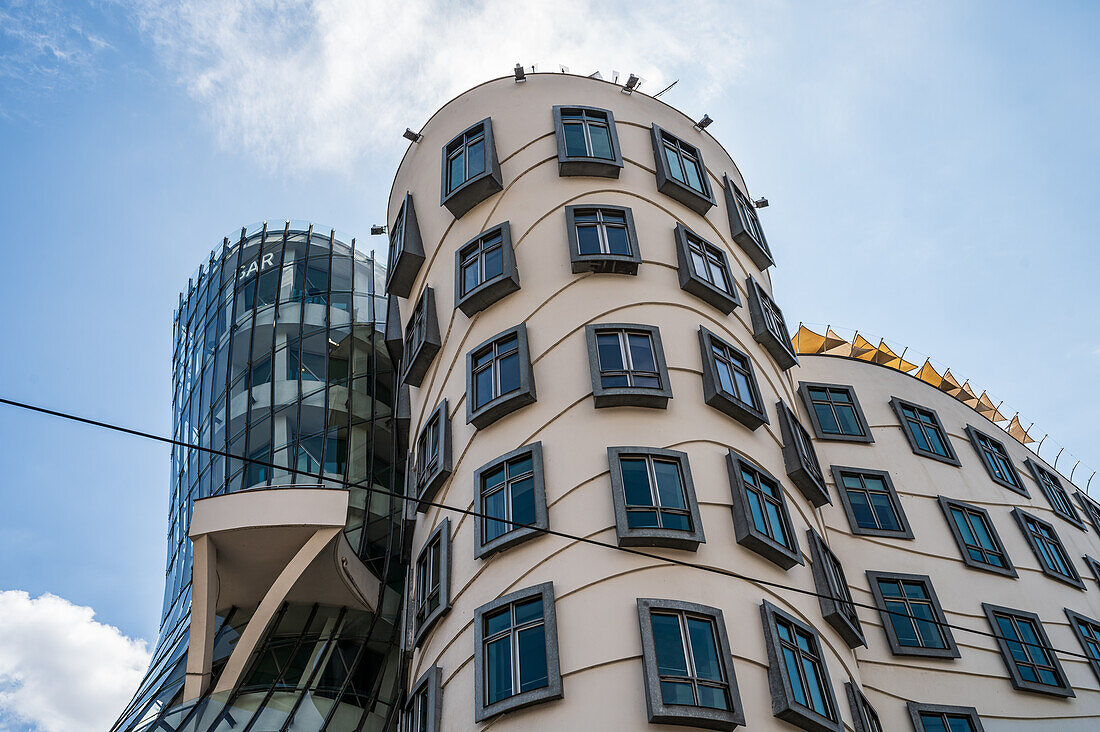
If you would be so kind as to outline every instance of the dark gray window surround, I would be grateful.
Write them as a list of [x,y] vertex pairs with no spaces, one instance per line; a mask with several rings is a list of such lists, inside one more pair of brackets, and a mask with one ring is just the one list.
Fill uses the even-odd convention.
[[765,348],[781,369],[787,370],[799,363],[782,312],[771,297],[763,289],[751,275],[745,282],[748,293],[748,303],[753,330],[754,339]]
[[1089,664],[1095,676],[1100,680],[1100,622],[1069,609],[1065,607],[1064,611],[1084,652],[1089,658]]
[[[697,500],[688,462],[687,452],[648,447],[607,447],[618,546],[656,546],[695,551],[700,543],[706,543]],[[688,531],[666,528],[630,528],[628,520],[628,513],[620,460],[625,457],[644,457],[661,459],[677,463],[686,511],[692,528]]]
[[[414,646],[419,647],[435,624],[451,610],[450,586],[451,564],[450,518],[444,518],[428,538],[420,552],[415,563],[416,601],[413,606],[414,610]],[[422,583],[422,571],[433,571],[427,564],[430,560],[429,553],[434,546],[438,546],[439,563],[437,581],[439,588],[439,598],[437,606],[433,609],[426,609],[424,615],[420,618],[421,606],[425,599],[419,595],[426,589]]]
[[[488,541],[483,540],[483,523],[487,520],[478,515],[474,515],[475,539],[475,558],[483,558],[512,547],[542,534],[549,526],[548,513],[545,495],[545,482],[543,462],[543,442],[536,442],[524,446],[503,455],[478,468],[474,474],[474,490],[477,497],[479,513],[485,513],[486,509],[482,496],[482,484],[486,475],[492,473],[508,463],[529,454],[531,457],[535,519],[534,523],[522,526],[512,525],[503,534]],[[510,490],[507,485],[502,490]]]
[[[585,330],[595,408],[627,406],[658,408],[666,409],[668,400],[673,396],[659,330],[657,326],[619,323],[586,324]],[[601,367],[597,343],[597,334],[607,332],[625,332],[647,333],[651,340],[654,362],[660,385],[656,387],[614,386],[603,386]]]
[[853,718],[854,732],[883,732],[883,727],[877,713],[860,689],[850,682],[845,682],[845,688]]
[[814,529],[810,528],[807,532],[807,540],[810,548],[811,566],[822,616],[841,636],[850,648],[866,646],[866,641],[842,566],[839,560]]
[[[922,575],[884,572],[867,571],[866,574],[875,602],[879,609],[884,631],[893,654],[898,655],[931,658],[959,658],[960,654],[939,600],[932,585],[930,576]],[[887,605],[879,584],[879,580],[918,584],[922,585],[930,605],[939,634],[944,644],[942,648],[923,646],[901,645],[894,626],[893,619],[916,618],[912,614],[896,615],[887,609]]]
[[[892,397],[890,402],[901,424],[902,431],[915,454],[926,457],[958,467],[961,466],[950,440],[937,413],[932,409],[918,405],[896,397]],[[921,448],[915,440],[911,432],[907,419],[902,410],[903,406],[915,410],[919,413],[923,412],[933,420],[948,454],[944,456],[932,451]]]
[[[1075,694],[1055,653],[1038,616],[1030,612],[990,604],[982,602],[982,607],[992,631],[996,637],[995,641],[1009,675],[1013,688],[1020,691],[1029,691],[1058,697],[1073,698]],[[1011,618],[1018,624],[1022,623],[1030,625],[1041,648],[1040,653],[1050,662],[1041,666],[1049,670],[1055,678],[1056,683],[1052,684],[1024,679],[1009,643],[1014,641],[1018,646],[1023,638],[1013,639],[999,625],[998,618]],[[1027,654],[1034,662],[1035,654],[1029,650]]]
[[[478,429],[483,429],[505,416],[536,401],[536,393],[527,335],[526,325],[523,323],[500,333],[478,345],[467,354],[467,396],[466,400],[467,412],[466,422],[473,425]],[[517,339],[519,375],[519,388],[500,395],[478,408],[474,406],[474,366],[475,358],[499,341],[514,335]],[[497,363],[490,368],[497,368]]]
[[794,413],[782,400],[776,404],[783,440],[782,453],[787,474],[809,502],[816,507],[832,503],[811,438]]
[[[903,509],[899,497],[888,472],[884,471],[833,465],[831,471],[843,506],[853,534],[860,535],[907,539],[913,539],[914,535]],[[887,489],[889,501],[900,529],[896,530],[879,528],[861,527],[857,521],[848,491],[843,482],[844,473],[876,476],[880,478]]]
[[1088,555],[1083,555],[1082,559],[1093,575],[1100,584],[1100,561]]
[[[476,609],[473,622],[475,637],[474,655],[475,669],[475,722],[482,722],[502,713],[544,702],[563,698],[564,694],[558,655],[558,643],[553,582],[546,582],[505,595]],[[548,684],[542,687],[518,693],[491,704],[487,702],[484,617],[498,609],[537,597],[541,598],[544,624]]]
[[[702,368],[703,402],[735,419],[751,430],[769,422],[757,381],[751,359],[748,355],[703,326],[699,327]],[[733,367],[745,377],[744,381],[748,388],[748,401],[741,399],[722,386],[722,380],[719,375],[714,352],[715,348],[727,351],[727,358],[730,354],[741,363]],[[735,388],[744,388],[744,384],[739,385],[735,384]]]
[[1081,530],[1087,530],[1081,517],[1057,474],[1043,467],[1029,457],[1024,461],[1056,514]]
[[420,386],[431,364],[442,346],[439,328],[433,288],[426,286],[411,313],[404,330],[403,361],[402,382],[413,386]]
[[[445,483],[452,471],[452,450],[450,420],[448,412],[448,402],[445,398],[425,422],[417,441],[415,458],[413,460],[414,469],[410,472],[411,483],[419,503],[416,510],[423,512],[428,509],[427,503],[433,500],[440,487]],[[438,423],[438,447],[431,446],[431,433],[435,430]],[[433,461],[427,456],[433,454],[437,456]],[[422,455],[426,449],[428,454]]]
[[[991,480],[1000,485],[1026,497],[1031,497],[1024,484],[1021,477],[1002,442],[968,424],[965,429],[968,437],[978,456]],[[997,474],[990,465],[986,454],[987,448],[982,445],[982,441],[987,441],[998,459],[998,469],[1006,472],[1007,478]]]
[[[1082,590],[1086,588],[1055,528],[1052,524],[1018,508],[1014,508],[1011,512],[1020,527],[1042,570],[1046,575]],[[1063,574],[1055,567],[1049,565],[1047,555],[1048,551],[1053,553],[1064,564],[1069,574]],[[1042,530],[1049,534],[1041,547],[1040,541],[1027,526],[1029,521],[1033,522]]]
[[409,732],[441,732],[442,694],[442,669],[438,666],[433,666],[422,674],[413,686],[408,695],[405,708],[407,722],[405,729]]
[[[508,295],[520,289],[520,280],[510,230],[510,225],[507,221],[484,232],[464,244],[456,251],[455,268],[455,306],[463,312],[467,317],[471,317]],[[469,257],[477,254],[483,243],[497,239],[501,239],[499,245],[502,262],[502,273],[484,279],[484,256],[480,256],[477,263],[480,273],[479,282],[467,292],[464,286],[464,265]]]
[[408,297],[416,276],[425,260],[425,254],[411,193],[407,193],[393,225],[390,228],[388,265],[385,291],[392,296]]
[[404,337],[398,297],[392,295],[387,297],[387,313],[385,329],[385,344],[392,363],[398,365],[402,363],[404,344]]
[[[954,719],[966,719],[970,725],[970,732],[984,732],[977,710],[973,707],[926,704],[911,702],[907,702],[907,707],[915,732],[934,732],[926,728],[922,720],[922,714],[934,715],[947,718],[948,722]],[[942,729],[943,722],[941,718],[941,725],[938,729]]]
[[[694,603],[671,600],[639,598],[637,604],[642,645],[643,667],[649,724],[672,724],[716,730],[732,730],[745,723],[744,712],[741,703],[732,661],[732,654],[722,611],[716,608]],[[653,610],[709,620],[716,632],[717,655],[730,700],[730,710],[699,706],[667,704],[663,701],[652,622]]]
[[[636,275],[641,262],[641,255],[631,208],[602,204],[566,206],[566,227],[572,273],[590,272],[599,273]],[[630,250],[629,254],[605,252],[595,253],[581,253],[576,217],[578,211],[604,211],[622,214],[623,223],[609,222],[593,222],[585,224],[603,230],[600,235],[603,246],[607,246],[607,227],[620,228],[624,231]]]
[[[440,203],[448,209],[457,220],[472,208],[493,194],[503,190],[503,181],[496,151],[491,118],[486,118],[464,130],[442,148],[441,194]],[[451,190],[448,185],[448,168],[449,150],[455,145],[460,143],[468,133],[476,133],[479,127],[484,135],[484,159],[481,172],[467,178]]]
[[723,174],[723,180],[727,213],[732,237],[753,262],[756,267],[762,271],[775,264],[754,207],[749,198],[738,189],[728,174]]
[[[682,289],[712,305],[726,315],[741,305],[726,253],[719,247],[697,235],[682,224],[677,223],[674,232],[677,256],[679,285]],[[695,264],[697,257],[692,257],[692,249],[698,249],[705,260],[707,271],[707,277],[698,272]],[[708,278],[722,280],[721,284],[710,282]]]
[[[964,563],[969,567],[1015,578],[1018,575],[993,523],[989,512],[984,508],[941,496],[938,500],[950,530],[957,544]],[[982,521],[986,532],[1005,565],[1001,567],[975,558],[971,555],[966,542],[952,514],[952,509],[957,509],[965,513],[970,514],[970,518]],[[975,545],[975,550],[981,552],[989,551],[987,546]]]
[[408,453],[412,452],[410,445],[411,415],[411,389],[407,384],[403,384],[398,387],[397,402],[395,409],[396,435],[402,451]]
[[[812,426],[816,437],[821,440],[867,443],[873,443],[874,439],[853,387],[849,385],[830,384],[811,382],[799,382],[799,391],[810,417]],[[851,408],[862,434],[856,435],[833,433],[827,433],[823,430],[818,413],[810,393],[810,389],[818,389],[834,391],[844,390],[850,399]]]
[[[618,178],[623,165],[623,161],[618,139],[613,113],[609,110],[581,105],[558,105],[553,107],[553,112],[557,146],[559,176],[592,176],[612,178]],[[562,115],[563,110],[584,112],[586,117],[591,116],[600,127],[600,118],[607,124],[612,158],[589,156],[568,155],[565,132]],[[586,145],[590,150],[592,146],[590,139]],[[584,126],[588,127],[590,123],[587,119]],[[586,131],[586,139],[591,132]]]
[[[821,653],[821,643],[816,630],[765,600],[761,606],[761,611],[768,657],[768,678],[774,716],[800,728],[814,732],[842,732],[844,727],[826,665]],[[818,661],[824,701],[830,714],[823,714],[796,701],[786,665],[782,660],[782,647],[776,623],[778,618],[810,637],[811,653],[815,655]]]
[[[736,541],[786,570],[795,565],[804,563],[787,506],[782,484],[762,468],[730,449],[727,455],[727,467],[732,499],[731,507]],[[776,485],[780,504],[776,508],[783,533],[790,541],[791,546],[786,546],[771,536],[757,529],[753,517],[746,486],[742,476],[742,468]]]
[[[685,141],[653,124],[651,129],[655,163],[657,187],[658,191],[678,201],[702,216],[716,203],[711,187],[707,171],[699,150]],[[698,161],[698,174],[701,190],[697,190],[682,182],[674,177],[665,154],[665,139]]]
[[1100,534],[1100,505],[1095,501],[1080,491],[1075,491],[1075,495],[1079,504],[1095,530]]

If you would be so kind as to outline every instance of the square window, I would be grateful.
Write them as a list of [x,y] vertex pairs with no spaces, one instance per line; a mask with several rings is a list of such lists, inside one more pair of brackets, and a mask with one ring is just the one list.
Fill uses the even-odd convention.
[[708,176],[700,151],[685,141],[673,135],[654,124],[651,129],[655,161],[657,187],[658,191],[673,198],[703,216],[715,203]]
[[408,297],[416,276],[425,260],[425,254],[415,212],[412,194],[407,192],[394,222],[389,229],[389,249],[385,288],[386,294]]
[[478,510],[481,516],[475,515],[475,558],[483,558],[538,536],[549,527],[545,493],[542,442],[535,442],[501,456],[477,469],[473,475],[478,498]]
[[914,453],[956,466],[961,466],[936,412],[930,409],[893,397],[890,402],[902,425],[904,433]]
[[1018,576],[986,509],[959,501],[940,496],[938,499],[966,566],[1012,577]]
[[659,331],[656,326],[632,324],[601,324],[586,326],[586,333],[595,408],[630,406],[665,408],[672,394]]
[[469,318],[520,288],[519,276],[508,221],[488,230],[465,244],[456,251],[455,270],[455,305]]
[[606,205],[588,206],[566,206],[567,235],[570,251],[571,268],[573,273],[587,272],[636,275],[641,261],[640,251],[631,208]]
[[722,249],[701,238],[681,224],[677,224],[674,233],[676,244],[680,288],[717,307],[724,314],[728,314],[741,304],[729,266],[726,254]]
[[433,288],[426,287],[417,302],[404,329],[403,358],[403,383],[419,387],[442,344],[440,336]]
[[915,732],[984,732],[977,710],[973,707],[951,706],[927,704],[921,704],[914,702],[907,702],[907,707]]
[[784,402],[780,401],[777,405],[783,439],[783,454],[786,472],[807,499],[816,507],[832,503],[828,492],[812,440],[794,413]]
[[450,594],[450,563],[451,547],[449,518],[445,518],[431,534],[418,556],[415,567],[414,632],[414,645],[419,647],[435,623],[451,609]]
[[892,652],[896,655],[949,658],[958,658],[960,654],[949,628],[944,613],[928,576],[868,571],[867,577],[882,619],[884,629]]
[[818,534],[812,528],[807,531],[807,537],[810,548],[813,575],[823,618],[837,631],[851,648],[866,646],[865,638],[843,569],[839,560]]
[[830,467],[853,534],[912,539],[913,533],[902,508],[900,500],[888,472],[869,469],[838,466]]
[[983,603],[982,606],[996,639],[996,643],[1009,674],[1013,687],[1018,690],[1036,692],[1061,697],[1075,697],[1074,693],[1051,645],[1038,616],[1033,613]]
[[504,189],[494,142],[491,118],[486,118],[459,134],[443,148],[441,195],[440,203],[446,207],[456,219],[461,218],[468,211],[491,195]]
[[728,219],[732,237],[750,258],[758,269],[762,271],[773,265],[774,261],[759,221],[755,207],[746,195],[745,196],[727,174],[723,178]]
[[508,414],[536,401],[536,396],[525,324],[521,324],[500,333],[471,350],[467,356],[467,423],[472,424],[478,429],[483,429]]
[[811,419],[811,423],[817,439],[866,443],[874,442],[870,429],[852,386],[846,385],[800,382],[799,390]]
[[442,485],[451,474],[452,468],[450,421],[447,410],[449,404],[445,398],[428,419],[418,437],[410,474],[411,484],[414,488],[419,504],[416,509],[422,513],[428,509],[427,502],[431,502]]
[[781,369],[786,370],[799,363],[781,310],[754,278],[748,277],[746,284],[754,339],[765,348]]
[[1095,676],[1100,680],[1100,622],[1065,608],[1065,613],[1088,659],[1089,664]]
[[1075,526],[1083,530],[1086,528],[1076,508],[1073,504],[1058,475],[1052,471],[1048,470],[1030,458],[1026,458],[1025,463],[1038,483],[1055,513]]
[[732,510],[736,540],[740,544],[756,552],[785,570],[803,561],[786,504],[782,488],[776,479],[758,466],[737,454],[731,449],[727,456],[727,467],[731,486]]
[[643,664],[648,716],[650,724],[673,724],[711,729],[731,730],[745,723],[732,662],[732,656],[722,610],[684,601],[648,599],[637,599],[643,654]]
[[475,722],[482,722],[502,713],[564,697],[559,662],[553,583],[548,582],[508,594],[476,609],[473,622],[475,635],[474,655],[475,667]]
[[610,110],[580,106],[553,106],[553,112],[557,144],[559,176],[593,176],[618,178],[623,165],[613,114]]
[[1080,576],[1069,557],[1053,525],[1016,507],[1012,512],[1042,568],[1043,572],[1047,575],[1083,590],[1086,589]]
[[618,542],[619,546],[659,546],[694,551],[705,539],[686,452],[644,447],[608,447],[608,457]]
[[998,440],[967,425],[966,431],[971,443],[979,455],[986,470],[992,480],[1000,485],[1029,498],[1029,493],[1025,487],[1019,474],[1012,462],[1003,443]]
[[[852,683],[848,681],[845,685],[854,724],[854,732],[883,732],[883,726],[875,710],[861,690]],[[948,732],[947,727],[942,732]]]
[[408,695],[405,707],[406,731],[411,732],[440,732],[441,727],[442,693],[441,682],[442,672],[439,666],[432,666],[417,681]]
[[815,732],[841,732],[843,727],[835,696],[823,657],[817,631],[769,602],[763,601],[761,610],[768,656],[768,671],[774,716],[801,728]]
[[750,429],[754,430],[761,425],[769,422],[758,386],[753,367],[749,356],[701,325],[699,331],[702,364],[703,395],[705,403],[737,420]]

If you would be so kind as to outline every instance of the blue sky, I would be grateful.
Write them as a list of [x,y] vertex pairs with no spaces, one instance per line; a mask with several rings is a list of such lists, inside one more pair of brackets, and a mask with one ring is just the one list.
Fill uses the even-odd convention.
[[[522,62],[547,70],[640,72],[649,93],[679,79],[663,99],[693,116],[712,115],[711,131],[736,159],[753,193],[772,201],[760,214],[776,256],[775,291],[790,320],[860,329],[932,356],[1015,410],[1085,463],[1100,468],[1095,382],[1100,375],[1098,313],[1100,160],[1100,47],[1095,42],[1100,6],[1088,3],[939,2],[891,3],[699,2],[677,9],[652,1],[613,4],[565,0],[520,16],[515,3],[284,2],[276,15],[264,2],[101,0],[86,3],[0,1],[0,218],[4,223],[5,286],[0,291],[0,395],[167,435],[170,428],[171,318],[180,288],[221,236],[255,220],[309,219],[368,239],[369,225],[382,222],[390,179],[406,144],[399,136],[456,93]],[[56,594],[132,638],[154,641],[162,589],[169,455],[164,446],[0,407],[0,589]],[[0,729],[53,729],[52,723],[30,708],[0,710]]]

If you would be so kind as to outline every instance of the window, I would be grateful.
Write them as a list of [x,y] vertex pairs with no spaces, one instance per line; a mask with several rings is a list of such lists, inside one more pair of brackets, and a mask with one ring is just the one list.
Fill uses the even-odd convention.
[[1083,590],[1085,587],[1078,572],[1072,563],[1053,525],[1017,508],[1012,511],[1045,574]]
[[781,369],[786,370],[799,363],[781,310],[753,277],[749,277],[746,282],[754,339],[765,348]]
[[786,505],[782,489],[776,479],[762,469],[735,453],[731,449],[727,456],[727,466],[731,486],[733,519],[736,539],[738,543],[758,553],[784,569],[803,562]]
[[643,447],[608,447],[608,458],[619,546],[660,546],[695,551],[705,540],[686,452]]
[[472,126],[457,136],[443,148],[443,162],[440,204],[446,206],[456,219],[460,218],[468,211],[491,195],[503,189],[503,183],[494,143],[491,119],[487,118]]
[[1014,577],[1018,576],[996,531],[988,512],[983,508],[940,496],[939,502],[965,563],[974,568]]
[[1088,555],[1084,555],[1082,558],[1086,565],[1099,583],[1100,581],[1100,562]]
[[425,260],[425,255],[415,212],[412,194],[407,192],[394,222],[389,230],[389,251],[385,290],[387,294],[408,298],[415,278]]
[[1100,622],[1065,608],[1065,613],[1085,653],[1088,657],[1089,664],[1097,678],[1100,679]]
[[693,603],[656,599],[638,599],[637,603],[642,641],[644,674],[649,722],[729,730],[745,723],[733,669],[731,653],[722,610]]
[[928,657],[956,658],[960,655],[929,577],[921,575],[890,573],[867,571],[867,577],[880,612],[889,644],[894,654]]
[[910,539],[914,537],[889,474],[884,471],[836,466],[832,466],[832,473],[853,534]]
[[553,111],[557,143],[559,176],[594,176],[618,178],[623,165],[612,111],[595,108],[571,106],[554,106]]
[[676,244],[679,282],[682,289],[698,297],[719,309],[724,314],[728,314],[741,304],[733,280],[726,255],[723,250],[698,236],[681,224],[677,224],[674,233]]
[[455,288],[455,304],[468,318],[511,293],[520,289],[519,276],[508,222],[504,222],[473,239],[458,249],[456,253]]
[[428,419],[418,436],[414,461],[414,468],[410,473],[417,498],[420,502],[417,510],[422,512],[428,509],[427,503],[433,500],[438,490],[450,475],[452,470],[450,422],[447,410],[448,403],[445,398]]
[[1074,693],[1037,615],[1033,613],[983,603],[982,606],[993,632],[997,636],[996,642],[1011,679],[1013,687],[1018,690],[1030,691],[1062,697],[1075,697]]
[[475,722],[482,722],[498,714],[545,701],[562,698],[563,692],[559,663],[553,583],[549,582],[508,594],[476,609],[474,619],[475,641]]
[[956,466],[960,464],[937,414],[932,410],[893,397],[890,402],[903,426],[903,431],[914,453]]
[[633,406],[665,408],[672,394],[658,328],[654,326],[631,324],[602,324],[585,326],[595,407]]
[[442,695],[441,680],[442,672],[439,666],[433,666],[420,677],[409,693],[405,708],[407,732],[439,732],[441,728]]
[[764,600],[761,609],[769,662],[768,670],[774,716],[801,728],[818,732],[840,732],[843,728],[836,700],[821,652],[819,637],[816,630]]
[[1100,505],[1081,491],[1076,491],[1075,494],[1079,504],[1096,531],[1100,533]]
[[566,215],[571,267],[573,273],[589,272],[636,275],[641,261],[641,257],[631,208],[617,206],[600,205],[596,206],[566,206]]
[[784,402],[780,401],[777,405],[783,439],[783,454],[786,472],[807,499],[815,506],[821,506],[831,502],[812,440],[794,413]]
[[817,439],[870,443],[874,441],[867,422],[860,406],[853,387],[845,385],[800,382],[799,391],[811,418],[811,423]]
[[475,558],[483,558],[537,536],[549,527],[545,495],[542,442],[536,442],[503,455],[477,469],[474,480],[479,502],[477,510],[486,517],[475,516]]
[[415,306],[405,329],[403,351],[404,360],[403,367],[403,382],[413,386],[420,386],[431,364],[441,347],[441,340],[439,332],[433,289],[426,286]]
[[397,297],[387,297],[387,313],[385,329],[385,343],[387,351],[393,364],[401,364],[403,356],[404,334],[401,325],[400,305]]
[[532,372],[525,324],[521,324],[497,335],[474,348],[467,357],[467,423],[472,424],[478,429],[483,429],[504,416],[537,400]]
[[851,682],[846,682],[845,687],[853,717],[854,732],[883,732],[883,726],[876,712],[862,691]]
[[746,195],[745,196],[727,174],[723,178],[728,218],[732,237],[761,271],[773,265],[774,261],[761,226],[754,206]]
[[813,575],[823,618],[832,625],[850,647],[866,646],[865,638],[842,566],[839,560],[818,534],[812,528],[807,531],[807,537],[810,548]]
[[981,458],[988,474],[993,481],[1022,495],[1030,496],[1009,456],[1003,443],[967,425],[966,430],[969,439]]
[[907,706],[914,728],[918,732],[984,732],[976,709],[969,707],[920,704],[908,701]]
[[1055,513],[1079,528],[1085,530],[1085,525],[1057,475],[1053,472],[1046,469],[1030,458],[1026,458],[1025,463],[1038,483]]
[[419,554],[416,563],[414,642],[417,648],[422,644],[427,634],[438,620],[450,610],[450,527],[449,518],[445,518],[432,533]]
[[702,377],[704,402],[754,430],[769,421],[765,411],[752,364],[747,354],[736,348],[706,328],[700,325],[699,334],[702,362]]
[[655,157],[657,187],[660,192],[677,200],[700,215],[705,214],[715,203],[701,154],[697,148],[678,138],[654,124],[652,128],[652,139]]

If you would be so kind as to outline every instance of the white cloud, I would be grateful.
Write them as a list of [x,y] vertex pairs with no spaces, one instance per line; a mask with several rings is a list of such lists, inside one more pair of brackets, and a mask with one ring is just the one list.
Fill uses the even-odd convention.
[[205,105],[223,146],[248,153],[266,165],[344,170],[365,152],[394,146],[406,125],[417,129],[444,100],[480,82],[509,73],[515,62],[539,64],[539,70],[558,70],[559,63],[585,75],[599,68],[606,78],[612,69],[642,75],[651,94],[678,76],[691,76],[702,93],[701,102],[718,93],[740,67],[745,45],[737,35],[729,7],[718,0],[698,0],[690,5],[648,0],[613,2],[589,0],[519,3],[512,0],[482,0],[472,3],[453,0],[195,0],[116,0],[132,7],[137,19],[190,94]]
[[145,641],[127,638],[115,627],[96,622],[92,608],[75,605],[49,593],[33,599],[23,591],[0,591],[0,730],[27,729],[39,732],[101,732],[113,723],[139,684],[150,659]]
[[109,43],[89,28],[77,12],[60,4],[55,0],[11,0],[0,8],[0,87],[10,93],[17,92],[41,93],[65,84],[92,72],[97,54],[111,47]]

